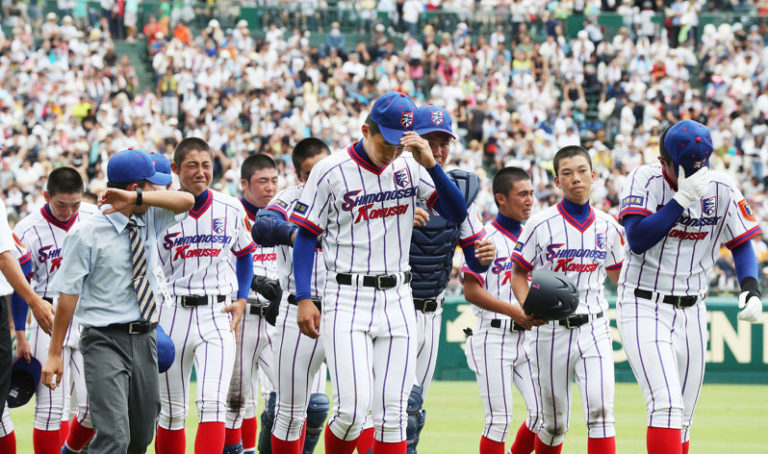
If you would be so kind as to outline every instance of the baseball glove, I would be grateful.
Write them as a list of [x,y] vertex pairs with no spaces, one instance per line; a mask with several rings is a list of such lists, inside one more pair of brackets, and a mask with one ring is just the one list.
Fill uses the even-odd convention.
[[265,276],[254,275],[252,280],[251,289],[258,293],[270,302],[265,314],[264,317],[267,322],[273,326],[275,325],[277,316],[279,315],[279,308],[282,295],[282,290],[277,280],[271,279]]

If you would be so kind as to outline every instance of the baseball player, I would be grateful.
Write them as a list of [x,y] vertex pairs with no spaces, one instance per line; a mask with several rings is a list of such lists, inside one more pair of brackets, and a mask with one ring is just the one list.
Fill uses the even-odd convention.
[[684,120],[671,127],[661,135],[659,164],[639,166],[628,177],[623,188],[620,219],[626,229],[628,248],[627,259],[620,276],[617,299],[618,329],[633,372],[644,394],[648,414],[647,449],[649,453],[688,453],[692,418],[704,376],[706,344],[706,307],[704,303],[708,287],[709,275],[722,244],[731,250],[742,291],[738,299],[740,320],[757,323],[763,310],[757,279],[757,263],[750,239],[760,236],[761,230],[744,197],[730,176],[708,168],[708,159],[713,150],[711,135],[707,127],[693,120]]
[[[467,216],[464,197],[435,161],[427,142],[414,131],[415,104],[406,94],[391,92],[378,98],[362,128],[363,139],[347,149],[317,163],[292,211],[290,220],[300,226],[294,244],[294,270],[298,311],[297,320],[302,333],[314,337],[322,336],[334,394],[334,410],[325,433],[325,452],[349,453],[354,450],[365,417],[372,411],[374,434],[373,451],[381,453],[404,452],[407,402],[415,376],[416,341],[415,320],[410,284],[411,276],[407,260],[417,200],[428,200],[427,206],[453,223],[461,223]],[[321,232],[323,255],[327,270],[322,315],[312,300],[311,281],[315,245]],[[400,156],[407,147],[412,154]]]
[[563,201],[532,216],[518,239],[512,258],[515,262],[513,270],[513,291],[517,300],[524,302],[528,294],[528,273],[535,268],[551,270],[566,275],[580,291],[580,303],[573,316],[560,320],[549,322],[534,329],[532,354],[536,359],[542,421],[535,443],[536,454],[560,453],[562,449],[562,443],[569,426],[571,386],[574,377],[581,390],[588,432],[588,453],[593,454],[615,453],[615,434],[613,410],[614,384],[613,352],[608,320],[604,313],[608,308],[603,288],[606,275],[615,283],[618,279],[624,255],[621,228],[612,217],[591,207],[589,202],[594,173],[588,152],[580,146],[567,146],[557,152],[553,160],[555,183],[563,193]]
[[[417,340],[416,381],[409,397],[407,437],[408,453],[415,454],[420,434],[425,422],[426,412],[422,407],[433,376],[437,357],[440,335],[442,305],[452,266],[452,261],[457,245],[461,245],[469,268],[476,273],[484,273],[493,259],[495,252],[492,241],[483,241],[485,234],[477,207],[473,202],[479,191],[480,181],[477,176],[462,170],[455,169],[447,172],[448,176],[459,188],[464,195],[468,210],[468,217],[460,224],[451,223],[439,216],[430,216],[424,225],[419,225],[419,216],[412,236],[409,261],[413,277],[411,284],[415,306]],[[428,141],[434,158],[443,167],[450,152],[450,142],[456,138],[452,131],[452,118],[445,108],[434,105],[418,107],[415,117],[415,131]]]
[[509,385],[513,383],[521,393],[529,415],[519,429],[515,440],[509,452],[513,454],[530,454],[533,450],[540,419],[535,367],[531,363],[528,350],[529,336],[525,331],[535,324],[540,325],[544,321],[534,321],[532,316],[525,314],[512,292],[512,254],[522,229],[521,223],[529,218],[533,201],[533,188],[530,176],[522,168],[508,167],[497,172],[492,183],[495,201],[499,211],[495,219],[486,225],[489,240],[494,243],[497,254],[491,268],[483,273],[478,273],[465,264],[462,268],[464,292],[466,300],[473,304],[473,310],[477,318],[475,332],[468,337],[465,351],[469,367],[475,372],[485,412],[485,424],[479,450],[480,454],[505,454],[504,444],[509,431],[512,415],[512,398]]
[[[173,365],[160,378],[161,407],[156,442],[156,451],[171,454],[185,453],[184,423],[186,418],[190,375],[193,364],[197,375],[197,404],[200,417],[195,444],[195,453],[219,453],[223,451],[225,440],[226,398],[235,360],[236,341],[233,331],[240,323],[250,288],[253,265],[251,253],[254,249],[245,212],[239,200],[208,189],[213,171],[213,154],[206,142],[198,137],[181,140],[174,153],[172,171],[178,175],[181,190],[195,195],[195,205],[182,222],[167,229],[157,246],[161,263],[158,281],[167,280],[167,288],[162,291],[166,303],[160,309],[159,322],[173,341],[176,353]],[[231,295],[237,294],[237,302],[231,303]]]
[[[46,190],[44,194],[47,203],[40,209],[21,219],[15,226],[15,234],[26,248],[33,252],[31,260],[32,272],[31,285],[44,300],[55,307],[58,295],[49,287],[52,279],[59,270],[63,259],[62,250],[65,236],[84,219],[98,211],[93,204],[82,203],[84,185],[81,175],[74,168],[62,167],[52,171],[48,176]],[[89,414],[82,359],[78,346],[81,329],[77,321],[73,320],[66,333],[63,353],[64,367],[63,387],[52,390],[40,383],[36,392],[33,437],[33,444],[36,453],[58,452],[66,439],[66,452],[79,451],[90,441],[94,434]],[[28,344],[24,331],[26,316],[24,305],[14,306],[17,346],[20,356],[33,356],[39,359],[47,358],[50,338],[33,318],[30,327],[30,340]],[[73,386],[78,398],[78,412],[69,424],[64,424],[69,414],[69,399]]]
[[[272,369],[272,340],[268,330],[269,326],[265,316],[270,300],[252,289],[248,298],[248,306],[241,323],[237,347],[235,367],[229,390],[224,454],[251,453],[255,452],[257,427],[256,408],[257,385],[260,371],[264,372],[262,382],[266,380],[271,389]],[[239,199],[245,210],[248,222],[252,224],[258,212],[264,208],[275,194],[278,181],[278,172],[276,163],[270,156],[258,154],[247,157],[241,167],[241,182],[244,195]],[[253,254],[253,279],[251,287],[265,291],[264,287],[279,289],[277,281],[276,252],[274,248],[256,244]],[[271,418],[268,408],[268,400],[269,392],[265,392],[267,403],[265,410],[266,414],[262,416],[262,430],[271,431]]]
[[[254,241],[263,245],[280,245],[276,249],[278,257],[277,268],[284,271],[280,276],[280,287],[284,289],[274,334],[274,358],[277,399],[274,425],[272,429],[272,452],[277,453],[311,454],[319,440],[329,408],[329,400],[325,393],[326,370],[324,366],[325,355],[322,342],[303,335],[295,321],[297,311],[293,276],[292,246],[297,226],[286,221],[304,186],[298,185],[281,191],[274,197],[265,210],[260,211],[252,231]],[[306,181],[314,165],[331,154],[329,148],[322,140],[312,137],[301,140],[293,149],[292,158],[297,177],[300,182]],[[325,282],[325,267],[320,253],[314,255],[314,273],[311,282],[313,295],[321,295]]]

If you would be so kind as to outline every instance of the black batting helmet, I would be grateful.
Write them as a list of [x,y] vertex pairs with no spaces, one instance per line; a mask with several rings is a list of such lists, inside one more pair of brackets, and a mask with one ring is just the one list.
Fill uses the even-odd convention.
[[554,272],[550,270],[536,270],[531,273],[531,283],[528,295],[523,305],[525,312],[534,316],[534,318],[546,320],[558,320],[566,318],[574,313],[579,303],[579,293],[572,281],[563,274]]

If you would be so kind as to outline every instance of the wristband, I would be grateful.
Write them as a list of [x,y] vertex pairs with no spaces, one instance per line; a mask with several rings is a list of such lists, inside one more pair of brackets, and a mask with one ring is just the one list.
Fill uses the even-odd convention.
[[143,202],[143,198],[142,189],[138,187],[134,189],[136,190],[135,191],[137,195],[137,196],[135,204],[137,206],[141,206]]

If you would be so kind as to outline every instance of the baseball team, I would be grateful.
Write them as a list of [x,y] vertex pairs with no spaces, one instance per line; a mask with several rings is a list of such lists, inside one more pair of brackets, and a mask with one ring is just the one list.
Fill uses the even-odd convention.
[[[17,349],[13,353],[9,336],[0,336],[0,402],[7,402],[0,418],[0,454],[17,452],[9,409],[35,397],[33,440],[35,454],[87,453],[144,453],[154,439],[156,453],[184,454],[191,375],[195,371],[198,422],[193,451],[202,454],[311,454],[322,438],[326,453],[415,454],[428,414],[425,404],[437,359],[443,304],[457,246],[463,250],[462,284],[478,320],[475,327],[467,329],[466,362],[475,375],[486,418],[478,449],[481,454],[561,453],[569,426],[572,382],[580,387],[590,454],[615,453],[613,352],[604,290],[606,277],[617,285],[617,327],[647,408],[647,453],[688,454],[691,426],[705,371],[707,277],[722,245],[731,250],[742,291],[738,299],[739,319],[756,323],[762,312],[755,253],[750,240],[763,233],[732,177],[707,167],[713,143],[706,125],[683,119],[661,133],[659,164],[641,166],[630,174],[623,189],[618,220],[589,204],[595,174],[589,152],[580,146],[565,146],[553,156],[554,180],[564,198],[555,205],[532,214],[534,192],[530,174],[512,166],[498,171],[491,184],[499,214],[484,226],[475,200],[480,189],[480,177],[462,170],[443,171],[454,135],[450,113],[436,104],[417,107],[407,95],[394,91],[377,98],[360,129],[361,140],[334,154],[322,140],[310,137],[295,145],[291,158],[300,185],[278,191],[278,166],[267,154],[250,155],[241,165],[241,199],[212,190],[214,155],[206,141],[191,137],[180,141],[172,158],[129,148],[108,160],[108,186],[95,205],[83,201],[84,182],[76,170],[62,166],[48,175],[44,206],[9,228],[4,205],[0,202],[0,289],[0,331],[12,321]],[[513,384],[528,411],[509,448],[505,446],[512,419]],[[29,372],[42,378],[26,389],[14,382]],[[326,376],[330,375],[332,396],[326,395]],[[257,416],[259,391],[265,410]],[[175,173],[180,190],[170,190]]]

